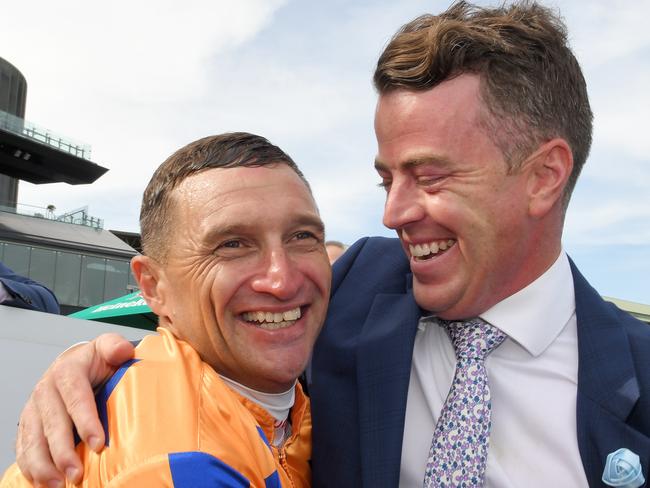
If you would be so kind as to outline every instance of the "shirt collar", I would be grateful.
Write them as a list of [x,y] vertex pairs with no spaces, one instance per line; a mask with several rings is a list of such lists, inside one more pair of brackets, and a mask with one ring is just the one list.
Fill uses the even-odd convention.
[[572,275],[567,255],[563,250],[553,265],[542,275],[523,289],[498,303],[481,315],[483,319],[498,328],[523,347],[534,356],[539,356],[559,335],[575,311],[575,294]]

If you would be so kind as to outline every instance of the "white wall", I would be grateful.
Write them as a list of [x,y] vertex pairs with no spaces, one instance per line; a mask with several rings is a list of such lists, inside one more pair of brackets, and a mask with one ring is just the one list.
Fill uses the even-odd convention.
[[13,462],[15,457],[14,444],[18,419],[23,406],[37,380],[58,354],[74,343],[94,338],[104,332],[116,332],[131,340],[137,340],[151,332],[143,330],[43,313],[19,309],[0,305],[0,474]]

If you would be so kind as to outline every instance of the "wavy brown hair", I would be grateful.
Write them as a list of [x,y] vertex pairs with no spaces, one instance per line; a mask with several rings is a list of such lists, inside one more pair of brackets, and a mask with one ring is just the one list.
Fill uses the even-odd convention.
[[440,15],[423,15],[404,25],[392,38],[379,58],[374,76],[375,87],[381,95],[397,89],[424,91],[463,73],[478,74],[481,80],[481,95],[485,110],[481,123],[495,143],[502,151],[511,171],[516,171],[523,160],[542,143],[556,137],[564,138],[572,149],[574,166],[565,190],[566,204],[588,155],[591,144],[593,115],[590,108],[585,81],[579,65],[568,44],[566,27],[559,15],[533,1],[523,1],[495,8],[482,8],[460,0]]

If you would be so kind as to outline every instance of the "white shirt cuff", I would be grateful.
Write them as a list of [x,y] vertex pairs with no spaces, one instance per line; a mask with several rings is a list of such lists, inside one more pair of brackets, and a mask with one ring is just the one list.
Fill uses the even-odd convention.
[[6,289],[3,283],[0,280],[0,304],[3,303],[11,298],[11,296]]

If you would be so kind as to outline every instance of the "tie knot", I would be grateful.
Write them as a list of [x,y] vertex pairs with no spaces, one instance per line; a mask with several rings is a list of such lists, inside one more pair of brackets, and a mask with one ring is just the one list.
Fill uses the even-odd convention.
[[487,355],[504,341],[507,335],[492,325],[479,318],[475,318],[462,321],[449,321],[437,319],[440,325],[446,329],[450,336],[458,359],[471,359],[484,360]]

